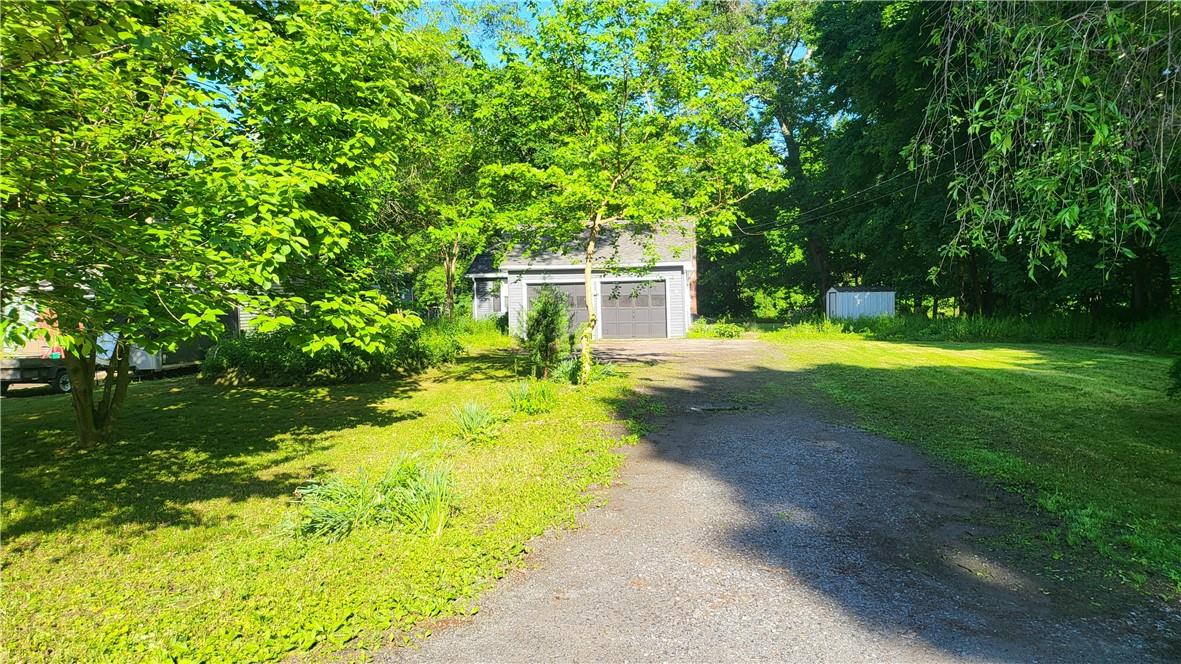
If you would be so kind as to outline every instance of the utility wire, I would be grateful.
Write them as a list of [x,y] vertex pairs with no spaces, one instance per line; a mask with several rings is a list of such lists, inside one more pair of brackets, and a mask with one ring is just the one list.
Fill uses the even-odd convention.
[[[911,184],[907,185],[863,201],[852,204],[834,211],[830,211],[807,219],[801,219],[802,214],[790,220],[773,222],[769,226],[765,224],[759,226],[744,228],[740,226],[735,226],[741,233],[748,236],[764,236],[769,232],[798,223],[812,222],[842,213],[872,202],[898,194],[909,189]],[[929,177],[935,178],[951,173],[955,169],[948,169]],[[857,193],[859,194],[869,190],[869,188]],[[756,232],[750,232],[749,228],[754,229]]]
[[[788,224],[798,222],[801,217],[842,202],[870,191],[912,173],[909,171],[904,171],[894,176],[868,186],[837,199],[800,213],[791,222],[772,221],[745,227],[735,226],[746,235],[765,235],[767,231],[775,230]],[[965,143],[942,152],[934,158],[939,159],[953,154],[960,149],[968,146],[970,142]],[[893,191],[889,195],[901,192],[910,187],[908,183],[906,187]],[[929,177],[934,178],[952,172],[948,170]],[[832,214],[847,210],[856,205],[836,211]],[[823,218],[829,215],[821,215],[815,219]],[[752,233],[748,231],[759,231],[763,232]],[[880,197],[863,202],[870,202]],[[814,219],[808,219],[804,221],[811,221]]]

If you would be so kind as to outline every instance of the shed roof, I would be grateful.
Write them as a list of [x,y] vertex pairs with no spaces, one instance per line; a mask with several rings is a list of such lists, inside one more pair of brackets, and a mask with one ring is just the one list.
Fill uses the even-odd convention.
[[859,286],[855,287],[831,287],[828,292],[895,292],[894,288],[871,286]]
[[[695,254],[695,237],[693,223],[665,224],[656,232],[648,234],[636,234],[608,229],[601,230],[594,258],[595,264],[605,267],[638,267],[657,262],[679,262],[691,260]],[[503,253],[487,251],[477,257],[467,271],[468,275],[493,273],[507,270],[582,264],[585,236],[558,248],[534,249],[515,244]]]

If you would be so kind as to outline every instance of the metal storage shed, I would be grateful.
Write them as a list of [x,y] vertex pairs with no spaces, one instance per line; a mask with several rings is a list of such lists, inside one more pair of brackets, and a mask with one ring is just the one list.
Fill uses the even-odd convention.
[[867,287],[832,287],[826,293],[826,313],[829,318],[855,319],[865,317],[895,316],[895,293],[894,289]]

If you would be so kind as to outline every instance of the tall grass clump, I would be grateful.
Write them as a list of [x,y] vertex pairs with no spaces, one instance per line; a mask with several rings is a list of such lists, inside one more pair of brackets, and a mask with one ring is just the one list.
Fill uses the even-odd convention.
[[449,474],[443,469],[424,467],[411,457],[403,456],[397,460],[377,479],[363,472],[351,477],[334,476],[326,480],[314,482],[297,490],[298,510],[290,528],[298,535],[323,537],[330,540],[340,540],[357,528],[368,526],[383,526],[437,537],[443,530],[452,511],[452,494]]
[[557,395],[551,383],[533,380],[517,382],[509,387],[508,394],[513,411],[532,415],[545,413],[551,411],[557,404]]
[[[572,356],[557,362],[553,367],[550,373],[551,380],[578,385],[581,365],[577,357]],[[622,375],[622,373],[613,363],[593,361],[589,375],[588,384],[604,379]]]
[[506,316],[478,318],[458,315],[450,318],[440,318],[426,322],[426,327],[435,329],[454,339],[464,348],[481,347],[492,347],[500,345],[506,338]]
[[491,409],[479,403],[470,402],[452,409],[452,419],[461,440],[470,443],[478,443],[489,442],[495,437],[496,429],[499,419]]
[[794,324],[787,325],[773,332],[774,336],[790,339],[820,339],[855,334],[842,323],[827,318],[811,320],[804,320]]

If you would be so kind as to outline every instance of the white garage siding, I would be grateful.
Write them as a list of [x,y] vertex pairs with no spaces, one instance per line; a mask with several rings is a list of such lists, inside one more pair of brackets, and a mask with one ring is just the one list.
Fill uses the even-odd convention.
[[[595,274],[594,279],[595,303],[601,319],[601,301],[604,288],[610,288],[611,283],[619,281],[636,282],[646,280],[665,281],[668,311],[667,322],[668,337],[685,337],[690,319],[689,310],[690,304],[683,265],[656,266],[644,276]],[[580,284],[584,281],[582,272],[576,269],[562,270],[551,269],[543,272],[511,271],[504,286],[509,329],[512,334],[523,334],[527,302],[527,286],[547,283],[558,284]],[[601,323],[595,337],[602,337]]]
[[690,304],[684,269],[665,272],[667,283],[667,294],[669,306],[668,327],[670,337],[684,337],[687,333],[690,318],[689,311]]
[[890,290],[848,289],[830,288],[826,294],[826,313],[829,318],[840,319],[853,319],[868,317],[895,316],[895,292]]
[[255,312],[239,307],[237,309],[237,319],[236,324],[239,332],[245,332],[252,331],[255,326],[254,320],[256,316]]

